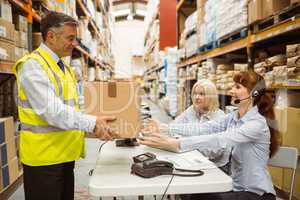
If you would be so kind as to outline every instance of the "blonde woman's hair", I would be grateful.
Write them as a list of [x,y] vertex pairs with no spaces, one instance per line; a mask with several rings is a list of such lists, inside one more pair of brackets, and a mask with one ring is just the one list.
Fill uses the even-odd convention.
[[198,80],[193,86],[192,91],[192,95],[193,97],[196,87],[200,86],[203,87],[204,91],[205,98],[205,102],[207,102],[208,106],[208,114],[212,112],[214,112],[218,110],[219,109],[219,105],[217,89],[214,83],[207,79],[200,79],[202,80]]

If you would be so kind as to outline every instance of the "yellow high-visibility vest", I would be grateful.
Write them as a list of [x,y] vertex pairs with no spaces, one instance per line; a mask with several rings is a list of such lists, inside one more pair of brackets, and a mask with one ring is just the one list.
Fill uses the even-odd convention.
[[70,67],[65,64],[65,73],[61,70],[57,64],[47,51],[39,47],[38,49],[17,61],[13,68],[14,73],[17,77],[18,93],[18,106],[19,118],[21,123],[20,140],[20,161],[26,165],[33,166],[40,166],[57,164],[76,160],[83,156],[85,151],[84,136],[84,132],[77,130],[64,130],[50,125],[39,115],[33,110],[26,96],[26,94],[19,80],[18,72],[23,66],[24,62],[30,59],[36,60],[41,66],[54,86],[56,95],[66,104],[73,107],[77,111],[79,112],[78,99],[76,87],[76,79]]

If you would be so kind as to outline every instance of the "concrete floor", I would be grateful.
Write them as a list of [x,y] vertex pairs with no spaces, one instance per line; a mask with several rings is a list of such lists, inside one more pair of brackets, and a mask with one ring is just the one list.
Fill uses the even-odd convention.
[[[86,150],[87,155],[85,159],[82,159],[76,162],[75,169],[74,174],[75,172],[75,200],[96,200],[97,198],[90,197],[88,193],[88,188],[89,178],[90,178],[88,174],[90,170],[94,167],[96,161],[95,160],[97,156],[99,147],[101,143],[101,141],[97,139],[86,139]],[[168,123],[171,119],[167,114],[152,102],[146,99],[144,101],[148,103],[151,112],[152,118],[160,121],[166,123]],[[8,199],[11,200],[24,200],[25,198],[24,196],[23,185]],[[136,199],[136,197],[129,197],[125,199],[127,200],[132,199]],[[151,197],[147,198],[144,199],[154,199]],[[123,199],[125,198],[120,198]]]

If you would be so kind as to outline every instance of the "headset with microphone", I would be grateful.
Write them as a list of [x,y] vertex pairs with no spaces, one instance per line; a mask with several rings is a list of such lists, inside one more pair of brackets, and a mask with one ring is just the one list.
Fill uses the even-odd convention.
[[259,94],[258,90],[254,90],[250,96],[246,98],[242,99],[238,99],[234,100],[234,104],[240,104],[242,100],[243,101],[246,100],[250,98],[255,98],[259,96]]

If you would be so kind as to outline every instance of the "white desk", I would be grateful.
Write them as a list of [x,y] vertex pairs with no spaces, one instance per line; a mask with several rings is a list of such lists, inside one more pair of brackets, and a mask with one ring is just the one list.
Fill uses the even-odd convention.
[[[89,185],[89,191],[91,196],[98,197],[125,196],[159,195],[163,194],[171,178],[170,174],[147,179],[139,177],[130,173],[131,171],[132,157],[145,152],[152,152],[158,155],[174,155],[175,153],[155,149],[144,146],[132,147],[116,147],[114,142],[108,142],[103,147],[98,157],[96,167],[90,180]],[[167,194],[177,194],[200,193],[220,192],[224,192],[232,190],[232,179],[220,170],[217,168],[204,170],[204,175],[197,177],[181,177],[175,176],[167,191]]]

